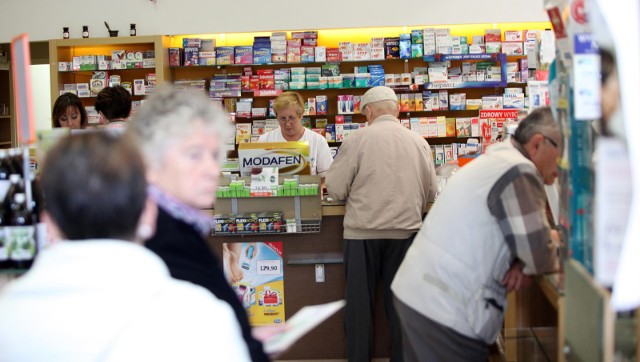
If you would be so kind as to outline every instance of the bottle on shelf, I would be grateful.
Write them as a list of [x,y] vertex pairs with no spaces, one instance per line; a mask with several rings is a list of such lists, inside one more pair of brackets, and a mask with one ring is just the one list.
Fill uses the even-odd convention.
[[7,226],[9,225],[8,216],[4,207],[0,208],[0,270],[7,269],[11,267],[11,262],[9,258],[10,250],[10,242],[7,231]]
[[14,173],[10,175],[9,179],[10,183],[5,195],[3,199],[3,206],[6,212],[9,213],[11,204],[14,198],[16,193],[24,192],[21,186],[21,182],[22,180],[20,175]]
[[20,149],[14,148],[8,150],[8,159],[14,172],[13,173],[21,176],[24,172],[23,161],[22,155]]
[[45,224],[41,220],[41,215],[44,209],[44,204],[45,200],[40,183],[33,173],[30,174],[32,198],[31,205],[31,211],[33,223],[36,228],[35,232],[36,238],[37,251],[43,250],[45,248],[49,245],[49,240]]
[[132,24],[134,23],[130,24],[130,36],[136,36],[137,34],[136,28],[136,24]]
[[[9,158],[9,154],[7,150],[0,150],[0,179],[4,179],[2,175],[4,173],[6,173],[6,180],[9,180],[9,176],[12,174],[17,174],[17,171],[14,169],[13,164]],[[1,196],[0,200],[4,200],[4,195],[0,195]]]
[[31,187],[32,197],[31,206],[30,208],[34,214],[34,219],[39,220],[44,207],[44,195],[39,181],[32,172],[29,175]]
[[10,182],[10,174],[16,174],[8,160],[7,156],[7,152],[4,150],[0,150],[0,200],[3,200],[9,188]]
[[69,27],[63,27],[63,39],[69,39],[70,34],[69,33]]
[[7,226],[9,226],[8,216],[4,208],[0,208],[0,270],[7,269],[11,267],[11,262],[9,258],[9,252],[10,248],[7,230]]
[[30,267],[34,260],[36,253],[35,227],[32,215],[26,204],[26,198],[24,193],[16,193],[10,205],[9,224],[5,229],[9,243],[9,251],[10,267],[17,269],[25,269]]
[[89,38],[89,31],[88,26],[84,25],[83,28],[82,33],[82,37],[85,38]]
[[[5,232],[5,227],[8,226],[8,217],[5,207],[0,207],[0,269],[4,269],[8,268],[10,263],[9,258],[9,247]],[[10,176],[12,172],[12,169],[7,158],[7,152],[3,150],[0,150],[0,200],[4,200],[11,186]]]

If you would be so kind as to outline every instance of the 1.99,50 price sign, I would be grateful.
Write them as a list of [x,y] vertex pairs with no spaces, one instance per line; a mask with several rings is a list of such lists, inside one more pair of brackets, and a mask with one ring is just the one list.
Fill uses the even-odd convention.
[[257,275],[278,275],[282,273],[281,266],[281,260],[257,260]]

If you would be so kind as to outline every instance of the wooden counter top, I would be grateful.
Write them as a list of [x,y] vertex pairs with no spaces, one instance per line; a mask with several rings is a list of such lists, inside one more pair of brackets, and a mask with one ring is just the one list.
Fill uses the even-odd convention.
[[[345,216],[345,204],[342,202],[333,201],[329,202],[324,200],[322,203],[322,216]],[[204,211],[212,215],[215,215],[215,211],[212,207],[211,209],[205,209]],[[433,205],[433,203],[428,203],[425,213],[428,212]]]

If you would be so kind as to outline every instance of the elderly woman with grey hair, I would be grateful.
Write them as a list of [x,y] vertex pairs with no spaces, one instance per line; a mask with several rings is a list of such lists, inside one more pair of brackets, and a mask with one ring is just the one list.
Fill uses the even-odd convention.
[[223,154],[220,145],[231,133],[231,125],[225,112],[201,93],[181,92],[171,88],[162,88],[152,95],[130,123],[127,132],[140,145],[147,164],[147,177],[150,184],[148,193],[159,204],[156,235],[147,241],[146,246],[164,260],[174,278],[188,281],[204,287],[232,307],[241,326],[243,335],[253,361],[269,361],[263,350],[261,342],[252,337],[247,315],[236,295],[227,281],[218,260],[207,244],[205,236],[210,230],[211,218],[200,210],[212,207],[215,197]]

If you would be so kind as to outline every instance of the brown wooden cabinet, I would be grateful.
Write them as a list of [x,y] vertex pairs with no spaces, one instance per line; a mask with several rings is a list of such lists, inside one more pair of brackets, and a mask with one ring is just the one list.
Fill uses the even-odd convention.
[[15,147],[17,141],[15,131],[15,110],[13,98],[13,86],[10,62],[5,63],[0,63],[0,148],[8,148]]
[[[146,68],[122,69],[111,69],[105,71],[110,75],[119,75],[122,82],[129,82],[133,84],[134,79],[144,79],[149,74],[155,74],[157,86],[169,81],[167,48],[169,44],[169,38],[165,36],[141,36],[137,37],[90,38],[82,39],[58,39],[49,41],[49,59],[51,74],[51,101],[53,105],[66,84],[88,83],[94,72],[99,70],[59,70],[59,62],[72,62],[74,57],[92,55],[105,55],[110,57],[113,50],[120,50],[138,52],[155,51],[155,66]],[[84,106],[93,106],[95,102],[95,97],[82,98]],[[132,100],[142,100],[144,96],[133,95]]]

